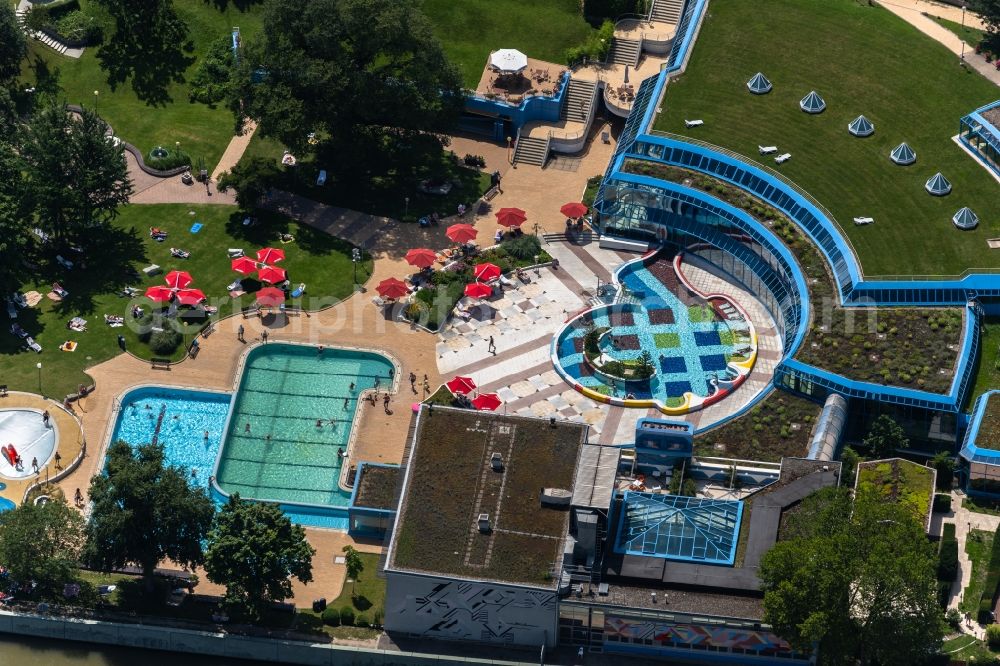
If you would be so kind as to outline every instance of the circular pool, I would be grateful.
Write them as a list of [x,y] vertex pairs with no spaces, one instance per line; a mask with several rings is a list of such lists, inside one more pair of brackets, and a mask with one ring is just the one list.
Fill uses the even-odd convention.
[[[0,477],[11,479],[21,479],[34,476],[31,461],[36,458],[39,468],[43,467],[51,458],[55,451],[58,433],[54,421],[50,420],[48,424],[44,422],[41,410],[23,408],[0,410],[0,465]],[[10,460],[11,452],[22,459],[22,464],[19,469]]]
[[740,307],[724,296],[700,294],[685,283],[678,260],[654,256],[626,263],[615,274],[618,291],[614,304],[597,306],[569,320],[553,341],[552,360],[558,372],[577,390],[600,402],[633,407],[656,407],[666,414],[681,414],[701,408],[720,400],[737,387],[748,375],[756,357],[756,337],[753,325]]

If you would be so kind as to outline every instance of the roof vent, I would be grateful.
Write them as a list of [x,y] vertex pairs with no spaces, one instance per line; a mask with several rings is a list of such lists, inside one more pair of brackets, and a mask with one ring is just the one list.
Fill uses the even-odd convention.
[[573,495],[572,492],[566,489],[556,488],[543,488],[540,497],[541,506],[560,507],[570,506]]
[[496,472],[503,472],[503,462],[501,454],[498,452],[494,452],[491,457],[490,462],[492,470]]
[[491,532],[492,530],[490,522],[489,514],[485,513],[478,514],[478,528],[480,533],[487,534]]

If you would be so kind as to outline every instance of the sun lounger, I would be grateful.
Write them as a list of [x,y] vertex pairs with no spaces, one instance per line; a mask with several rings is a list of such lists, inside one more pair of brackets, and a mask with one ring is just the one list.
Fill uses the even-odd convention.
[[372,298],[372,303],[379,307],[385,307],[389,302],[389,301],[378,296]]
[[43,349],[41,345],[36,342],[33,338],[29,336],[25,340],[25,344],[27,348],[37,353],[41,353]]
[[167,237],[167,232],[155,227],[150,227],[149,232],[150,237],[155,240],[159,242],[164,241]]
[[18,315],[17,310],[12,301],[8,299],[5,301],[7,314],[10,319],[16,319]]
[[778,164],[782,164],[793,156],[789,153],[785,153],[780,155],[775,158],[775,162]]
[[763,146],[759,145],[758,147],[760,155],[767,155],[776,153],[778,149],[776,146]]
[[124,287],[120,293],[121,296],[128,298],[134,298],[140,293],[138,289],[134,287]]
[[853,220],[856,225],[866,225],[874,223],[874,218],[868,217],[854,217]]
[[72,269],[74,264],[60,255],[56,255],[56,260],[62,267],[68,270]]
[[87,321],[80,317],[73,317],[68,324],[68,328],[75,331],[80,332],[86,331],[86,327]]
[[120,327],[124,325],[124,317],[104,314],[104,319],[106,324],[111,327]]
[[306,283],[300,283],[297,287],[291,294],[291,298],[297,298],[301,296],[305,293],[306,289]]
[[684,120],[686,128],[691,128],[700,126],[704,124],[704,121],[700,119],[693,120]]
[[142,269],[143,274],[149,277],[157,275],[161,272],[161,266],[154,264],[152,264]]
[[326,184],[327,178],[327,171],[324,169],[319,171],[316,183],[317,186],[322,186]]
[[41,228],[36,227],[32,229],[32,233],[43,243],[47,243],[50,239],[50,235],[42,230]]
[[227,251],[229,258],[233,259],[241,257],[245,254],[243,248],[229,248]]
[[170,248],[171,255],[176,258],[180,258],[185,259],[190,258],[190,252],[179,248]]
[[11,301],[20,308],[24,308],[28,307],[27,297],[19,292],[15,292],[11,297]]
[[52,291],[61,299],[68,298],[68,292],[56,281],[52,286]]
[[27,332],[17,323],[12,323],[10,327],[11,333],[18,337],[23,339],[29,337]]
[[242,290],[242,281],[238,279],[229,285],[228,285],[226,289],[231,292],[233,291]]

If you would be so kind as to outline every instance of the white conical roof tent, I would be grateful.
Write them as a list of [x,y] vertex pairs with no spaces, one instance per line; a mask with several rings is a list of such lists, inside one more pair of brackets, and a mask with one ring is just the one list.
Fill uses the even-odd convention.
[[890,159],[898,165],[908,165],[914,163],[916,160],[916,154],[910,146],[905,142],[900,144],[890,152]]
[[814,114],[822,112],[827,107],[825,102],[816,91],[812,91],[800,101],[800,108],[805,112]]
[[874,126],[864,115],[860,115],[848,125],[848,131],[853,135],[857,137],[866,137],[872,135],[875,130]]
[[977,215],[972,210],[967,207],[964,207],[955,213],[952,219],[954,225],[960,229],[966,230],[975,228],[978,224],[979,220]]
[[950,182],[939,172],[926,181],[925,186],[926,191],[932,195],[937,196],[943,196],[949,194],[952,189]]
[[750,92],[754,94],[765,94],[771,91],[773,87],[771,83],[763,73],[757,72],[746,84]]

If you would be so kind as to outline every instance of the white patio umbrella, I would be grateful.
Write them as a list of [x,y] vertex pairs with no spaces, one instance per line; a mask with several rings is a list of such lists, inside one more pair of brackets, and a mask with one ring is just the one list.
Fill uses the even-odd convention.
[[512,73],[521,71],[527,67],[527,56],[521,52],[515,49],[500,49],[490,54],[490,65],[494,68],[505,73]]

